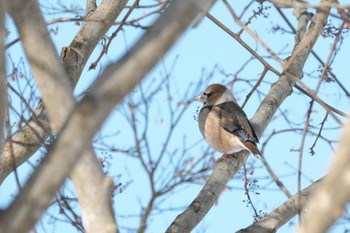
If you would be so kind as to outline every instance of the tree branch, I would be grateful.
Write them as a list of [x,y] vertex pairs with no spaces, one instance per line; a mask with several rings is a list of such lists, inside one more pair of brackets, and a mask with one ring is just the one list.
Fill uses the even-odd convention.
[[303,220],[297,233],[312,232],[316,233],[321,232],[326,232],[332,223],[343,214],[344,208],[350,197],[350,184],[349,180],[350,174],[350,158],[349,156],[350,152],[349,148],[350,132],[350,124],[349,120],[344,129],[344,132],[339,144],[338,148],[335,153],[333,161],[329,170],[328,174],[308,202],[302,214]]
[[5,35],[5,30],[4,24],[5,18],[4,5],[4,1],[0,0],[0,151],[2,147],[3,149],[3,142],[4,122],[6,110],[7,97],[6,78],[6,74],[5,55],[4,41]]
[[[71,83],[75,86],[79,79],[82,71],[87,61],[95,47],[111,26],[115,21],[117,17],[126,4],[127,0],[121,0],[117,1],[113,0],[104,0],[95,11],[94,13],[89,16],[84,24],[69,46],[62,49],[61,58],[65,69]],[[35,116],[29,119],[28,123],[12,136],[13,147],[13,151],[15,155],[15,160],[11,157],[10,150],[10,144],[8,140],[0,150],[1,155],[0,158],[0,185],[4,180],[13,170],[13,163],[17,167],[22,164],[40,148],[51,132],[48,120],[46,114],[46,110],[41,102],[40,102],[35,110]]]
[[330,8],[332,7],[338,9],[346,9],[350,6],[346,4],[341,4],[336,1],[322,1],[318,4],[315,4],[309,3],[305,1],[285,0],[267,0],[280,8],[314,8],[318,10],[321,10],[325,8]]
[[44,159],[42,163],[30,178],[25,186],[7,210],[3,214],[0,228],[2,232],[26,232],[33,226],[42,213],[47,207],[54,194],[64,181],[66,177],[80,157],[83,151],[90,143],[91,139],[115,105],[139,83],[146,74],[168,50],[176,40],[184,31],[199,11],[202,4],[206,4],[209,0],[198,0],[194,1],[178,0],[173,2],[165,12],[145,34],[133,48],[130,52],[117,63],[109,66],[104,72],[101,77],[91,89],[91,93],[88,93],[77,106],[58,136],[57,141]]
[[36,0],[31,0],[25,1],[19,0],[15,0],[7,3],[8,10],[15,22],[17,28],[27,57],[31,65],[31,68],[35,78],[43,97],[42,99],[46,107],[51,126],[55,130],[59,130],[68,116],[68,114],[73,110],[74,102],[73,90],[66,78],[66,74],[60,62],[55,49],[48,32],[47,28]]
[[[269,92],[260,105],[257,111],[251,121],[259,138],[265,130],[278,108],[283,102],[292,92],[292,88],[297,81],[296,77],[301,79],[303,67],[310,53],[313,46],[321,32],[328,16],[328,11],[323,11],[315,14],[311,25],[294,49],[292,54],[292,58],[287,65],[287,72],[282,74],[278,80],[271,88]],[[166,232],[169,233],[179,232],[183,233],[190,232],[202,219],[217,200],[220,194],[226,186],[226,184],[236,173],[245,161],[247,157],[247,152],[243,151],[233,156],[229,156],[227,160],[219,160],[207,182],[203,188],[194,200],[172,223],[169,227]]]
[[86,3],[86,16],[88,16],[93,13],[96,9],[97,8],[96,1],[97,0],[87,0]]
[[[50,38],[36,1],[26,1],[26,6],[24,9],[22,1],[12,1],[9,5],[10,11],[14,19],[21,37],[23,45],[29,60],[34,75],[38,83],[42,93],[43,99],[45,101],[53,129],[58,132],[66,120],[75,103],[72,91],[64,70],[60,63]],[[114,215],[111,206],[111,200],[113,184],[110,178],[104,176],[93,152],[89,145],[90,150],[86,150],[82,163],[78,164],[72,175],[73,182],[75,183],[85,220],[87,232],[116,232],[116,225],[114,221]],[[37,51],[44,51],[47,53],[43,56],[37,57]],[[122,5],[116,13],[120,13],[121,9],[125,6],[126,1],[119,3]],[[66,98],[57,98],[57,96],[63,96]],[[71,75],[73,78],[74,72]],[[71,69],[66,70],[71,71]]]
[[96,232],[103,233],[113,233],[118,232],[114,217],[114,212],[112,208],[112,196],[114,185],[113,180],[109,177],[104,175],[91,146],[88,146],[79,162],[74,168],[71,175],[77,194],[79,202],[82,208],[82,212],[85,228],[87,233],[92,233]]
[[244,229],[237,231],[237,233],[257,233],[255,232],[264,233],[270,233],[275,232],[282,226],[297,214],[300,206],[303,207],[310,197],[320,185],[320,180],[318,180],[300,192],[291,197],[285,202],[269,214],[260,220],[256,222]]
[[350,123],[348,122],[345,127],[343,136],[340,141],[339,146],[334,156],[334,159],[327,175],[318,188],[315,193],[308,202],[302,214],[303,220],[297,233],[310,232],[326,232],[332,223],[343,214],[344,208],[350,197],[350,182],[349,184],[350,172],[349,144],[350,136]]

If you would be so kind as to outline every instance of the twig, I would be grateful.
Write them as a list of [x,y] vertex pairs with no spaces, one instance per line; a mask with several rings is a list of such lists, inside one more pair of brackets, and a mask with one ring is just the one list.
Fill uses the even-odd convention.
[[[278,76],[279,76],[283,75],[267,62],[259,55],[247,44],[236,34],[233,32],[219,21],[213,16],[209,13],[205,15],[213,22],[232,37],[240,44],[249,52],[260,61],[263,65]],[[308,89],[303,83],[299,82],[299,84],[295,84],[294,87],[312,99],[313,99],[317,102],[327,110],[328,108],[328,110],[344,117],[349,118],[349,116],[345,113],[329,105],[322,100],[312,94]]]
[[251,96],[254,92],[260,85],[265,76],[268,71],[268,70],[265,66],[264,69],[255,85],[254,86],[248,94],[245,99],[242,105],[242,108],[244,108],[244,107],[248,101]]
[[322,122],[321,121],[321,126],[317,135],[313,144],[310,148],[310,152],[312,156],[313,155],[315,154],[314,150],[314,146],[315,147],[318,140],[321,136],[322,131],[325,123],[329,114],[328,112],[327,112]]
[[96,69],[95,68],[100,60],[103,56],[105,54],[107,54],[108,50],[109,47],[112,41],[117,35],[118,33],[122,28],[127,19],[130,15],[131,13],[139,3],[140,0],[135,0],[135,1],[128,11],[127,13],[122,20],[120,25],[118,26],[117,30],[113,32],[111,36],[108,40],[107,44],[104,47],[103,45],[103,49],[97,59],[90,65],[89,70],[94,69]]
[[247,176],[247,172],[246,165],[244,162],[243,166],[244,172],[244,185],[245,193],[247,197],[248,201],[248,204],[250,204],[253,210],[255,215],[254,216],[254,221],[256,221],[260,218],[259,217],[258,213],[253,203],[249,193],[248,186],[249,182],[249,178]]

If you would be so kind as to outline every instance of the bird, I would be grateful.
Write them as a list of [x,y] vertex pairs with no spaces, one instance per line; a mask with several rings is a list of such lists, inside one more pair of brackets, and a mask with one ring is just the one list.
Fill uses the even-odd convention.
[[215,83],[208,86],[203,93],[195,98],[195,100],[204,103],[198,115],[198,123],[200,131],[205,140],[211,147],[227,156],[245,150],[249,151],[256,157],[263,161],[263,157],[258,148],[257,144],[259,141],[253,128],[245,113],[237,103],[231,91],[224,85]]

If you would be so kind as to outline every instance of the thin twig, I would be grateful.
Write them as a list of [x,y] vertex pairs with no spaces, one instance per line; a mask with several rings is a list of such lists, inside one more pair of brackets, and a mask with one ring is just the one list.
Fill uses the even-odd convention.
[[314,146],[315,147],[318,140],[321,136],[322,131],[324,127],[326,121],[329,114],[328,112],[327,112],[322,122],[321,121],[321,126],[317,135],[313,144],[310,148],[310,152],[312,156],[313,155],[315,154],[314,150]]

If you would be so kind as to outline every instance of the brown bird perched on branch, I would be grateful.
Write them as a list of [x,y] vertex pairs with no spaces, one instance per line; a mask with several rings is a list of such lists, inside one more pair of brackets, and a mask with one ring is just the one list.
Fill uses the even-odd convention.
[[228,155],[229,154],[233,154],[243,150],[249,150],[253,155],[262,160],[262,156],[257,146],[258,140],[254,130],[245,113],[237,103],[231,91],[221,84],[211,84],[206,89],[203,94],[196,97],[195,100],[205,103],[199,112],[198,121],[200,131],[207,143],[216,150]]

